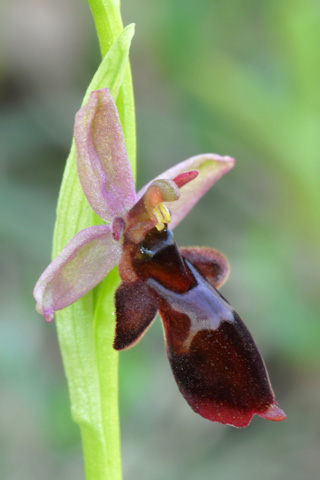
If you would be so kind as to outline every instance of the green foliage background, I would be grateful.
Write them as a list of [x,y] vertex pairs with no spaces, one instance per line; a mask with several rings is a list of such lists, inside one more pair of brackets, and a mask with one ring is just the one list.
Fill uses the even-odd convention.
[[[139,186],[176,162],[198,153],[212,151],[237,158],[236,168],[218,183],[175,232],[178,244],[216,246],[228,256],[233,270],[223,292],[247,323],[265,357],[279,404],[289,416],[285,423],[275,424],[255,418],[247,429],[240,430],[209,423],[193,413],[178,392],[165,356],[160,321],[155,324],[137,347],[120,355],[120,402],[124,479],[136,480],[246,479],[313,480],[320,474],[319,377],[319,347],[320,329],[319,306],[319,151],[320,63],[318,49],[320,38],[320,4],[315,0],[280,0],[258,1],[122,0],[124,24],[137,23],[131,56],[136,101]],[[49,261],[56,204],[60,182],[72,135],[73,118],[100,58],[93,22],[86,1],[16,0],[0,4],[0,67],[1,244],[0,401],[0,477],[6,479],[83,479],[79,432],[70,417],[69,402],[54,325],[46,325],[35,312],[31,291],[37,278]]]

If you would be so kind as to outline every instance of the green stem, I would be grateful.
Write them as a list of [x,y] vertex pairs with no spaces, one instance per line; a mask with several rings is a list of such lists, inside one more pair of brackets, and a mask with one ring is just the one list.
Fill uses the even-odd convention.
[[[102,59],[107,54],[113,42],[121,32],[123,28],[120,10],[120,0],[88,0],[92,12],[99,41]],[[130,66],[128,64],[124,77],[116,102],[120,117],[126,143],[127,150],[133,173],[134,179],[136,172],[135,168],[136,160],[136,143],[135,120],[135,112],[133,90]]]
[[110,314],[114,309],[114,293],[120,279],[117,269],[113,269],[101,286],[96,304],[95,313],[93,321],[94,340],[96,348],[96,362],[98,369],[98,373],[100,392],[100,403],[101,423],[80,425],[85,464],[86,479],[103,479],[121,480],[121,459],[118,402],[118,353],[113,349],[112,344],[114,333],[114,323],[110,318]]
[[[57,313],[56,320],[59,342],[68,383],[73,418],[80,428],[82,441],[86,480],[122,480],[121,463],[118,400],[118,354],[112,348],[114,333],[114,293],[119,283],[119,273],[115,270],[110,273],[105,281],[71,306]],[[123,30],[119,6],[119,2],[115,0],[89,0],[99,38],[103,60],[86,93],[83,103],[86,103],[91,91],[105,87],[109,88],[117,104],[122,125],[129,157],[133,171],[135,173],[135,127],[133,93],[130,70],[128,64],[128,53],[134,29],[132,25]],[[74,143],[67,161],[59,197],[53,247],[53,257],[57,256],[70,239],[80,230],[95,224],[101,223],[101,219],[92,211],[85,198],[77,175]]]
[[[117,269],[114,269],[103,283],[99,295],[96,307],[96,314],[94,318],[95,332],[95,338],[97,357],[98,370],[100,382],[101,404],[102,418],[108,467],[111,473],[110,478],[117,480],[121,478],[121,458],[118,403],[118,353],[113,349],[112,344],[114,336],[114,321],[106,321],[110,313],[114,311],[114,301],[115,287],[120,283],[120,278]],[[109,339],[108,343],[105,339]]]

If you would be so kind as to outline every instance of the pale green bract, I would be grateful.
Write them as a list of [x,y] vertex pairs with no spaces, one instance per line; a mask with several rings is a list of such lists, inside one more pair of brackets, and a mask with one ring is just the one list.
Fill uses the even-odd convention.
[[[73,420],[79,425],[82,439],[86,480],[121,480],[121,469],[120,444],[118,407],[118,354],[112,347],[114,332],[114,292],[119,282],[119,278],[116,268],[102,284],[72,305],[57,314],[57,326],[59,341],[69,388]],[[128,61],[129,50],[135,27],[130,25],[122,31],[122,24],[118,1],[103,1],[89,0],[98,33],[101,50],[104,57],[86,92],[83,105],[93,90],[108,87],[116,101],[124,133],[128,154],[133,172],[135,172],[135,129],[134,106],[130,71]],[[92,211],[85,198],[77,174],[74,142],[67,161],[59,197],[53,247],[53,258],[57,255],[71,238],[81,229],[101,223],[101,219]]]

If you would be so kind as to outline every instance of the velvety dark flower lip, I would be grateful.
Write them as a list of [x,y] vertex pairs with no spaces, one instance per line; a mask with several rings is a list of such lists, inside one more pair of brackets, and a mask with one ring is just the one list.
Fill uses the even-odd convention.
[[205,247],[178,248],[171,231],[185,216],[195,204],[218,179],[234,166],[233,158],[209,153],[195,156],[176,165],[151,181],[136,193],[117,109],[108,88],[92,92],[88,103],[77,112],[74,131],[78,174],[85,195],[93,210],[104,220],[105,224],[86,228],[77,234],[42,274],[34,289],[38,312],[49,322],[53,320],[55,311],[65,308],[84,295],[106,277],[110,270],[118,264],[122,281],[115,294],[116,315],[115,350],[121,350],[131,347],[143,336],[159,312],[163,323],[167,355],[179,390],[193,410],[209,420],[240,427],[247,426],[254,414],[273,421],[280,421],[287,417],[277,405],[264,362],[251,335],[239,316],[217,289],[225,282],[229,271],[228,263],[223,254],[214,249]]
[[279,421],[286,419],[285,413],[277,405],[264,362],[248,329],[226,299],[217,290],[226,280],[229,270],[227,261],[223,254],[214,249],[195,247],[178,249],[171,232],[166,225],[162,230],[152,229],[139,244],[134,244],[124,236],[123,260],[120,264],[120,270],[132,271],[131,276],[121,284],[116,292],[116,332],[114,347],[118,350],[128,349],[141,339],[159,312],[163,323],[166,349],[171,368],[180,391],[188,403],[195,412],[210,420],[239,427],[247,426],[255,413],[268,420]]

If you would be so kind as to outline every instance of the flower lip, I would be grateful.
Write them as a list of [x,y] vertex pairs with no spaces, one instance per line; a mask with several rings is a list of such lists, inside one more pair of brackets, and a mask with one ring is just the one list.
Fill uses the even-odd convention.
[[[137,284],[124,281],[116,294],[117,316],[115,349],[128,348],[139,340],[149,326],[158,308],[163,323],[166,349],[173,373],[181,393],[194,411],[209,420],[240,427],[247,426],[255,413],[266,419],[278,422],[286,418],[285,414],[277,405],[264,362],[249,331],[239,316],[217,289],[228,270],[225,259],[219,252],[205,248],[197,248],[178,249],[168,228],[161,232],[154,229],[145,236],[144,241],[133,250],[129,245],[132,266],[138,277]],[[143,298],[139,305],[130,310],[130,302],[136,301],[138,294],[143,294]],[[141,293],[139,280],[150,289]],[[130,299],[123,293],[130,292]]]

